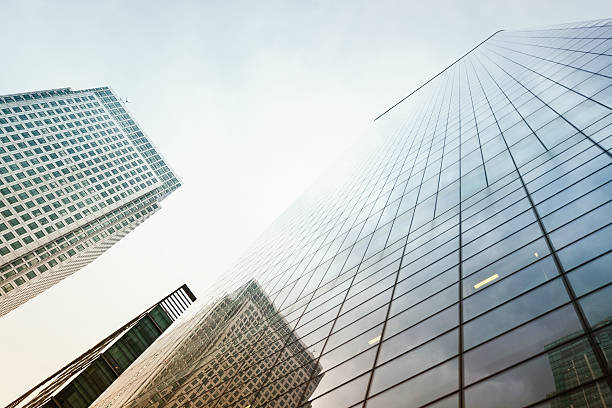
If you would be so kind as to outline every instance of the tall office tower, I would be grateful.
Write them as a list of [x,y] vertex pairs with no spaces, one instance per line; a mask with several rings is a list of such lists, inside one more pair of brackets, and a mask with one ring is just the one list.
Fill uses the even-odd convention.
[[159,337],[165,332],[176,319],[183,314],[196,299],[187,285],[183,285],[153,305],[71,362],[44,380],[6,407],[9,408],[87,408],[107,388]]
[[0,317],[89,263],[159,209],[159,202],[180,185],[179,181],[125,109],[120,99],[107,87],[76,91],[67,88],[0,96]]
[[[285,212],[205,297],[219,299],[255,279],[277,313],[254,315],[245,334],[235,333],[235,348],[254,350],[254,359],[230,352],[205,377],[209,383],[202,385],[199,377],[184,376],[199,359],[185,351],[182,365],[165,365],[166,353],[141,356],[141,372],[127,371],[94,405],[98,407],[123,407],[128,398],[118,385],[131,383],[133,391],[147,369],[154,378],[177,378],[176,387],[189,390],[184,399],[160,404],[170,407],[258,407],[475,408],[612,406],[610,388],[612,279],[612,19],[523,31],[500,31],[490,37],[376,119],[372,129],[351,154]],[[317,361],[295,368],[283,358],[296,338]],[[193,336],[205,338],[205,311],[183,325]],[[293,334],[271,339],[266,333],[279,315]],[[300,394],[300,403],[284,401],[285,395]],[[150,406],[134,392],[138,407]],[[204,391],[208,400],[198,400]]]

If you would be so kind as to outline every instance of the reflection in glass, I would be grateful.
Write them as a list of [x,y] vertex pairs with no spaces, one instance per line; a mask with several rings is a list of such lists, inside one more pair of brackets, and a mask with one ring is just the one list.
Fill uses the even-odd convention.
[[[314,392],[320,381],[321,366],[311,352],[290,328],[260,287],[255,281],[251,281],[236,291],[200,311],[198,317],[184,321],[173,331],[153,344],[141,358],[126,370],[127,376],[121,376],[93,406],[105,406],[111,402],[126,407],[148,406],[159,407],[181,405],[186,398],[197,406],[224,406],[243,399],[246,404],[258,405],[273,399],[287,406],[297,406],[304,396],[308,397]],[[314,381],[308,381],[313,375]],[[152,371],[155,375],[146,374]]]
[[609,408],[612,404],[612,393],[606,381],[599,381],[594,384],[580,387],[576,390],[564,395],[556,397],[544,403],[536,405],[532,408],[566,408],[570,407],[577,408]]
[[467,349],[476,345],[508,330],[568,301],[569,298],[560,279],[558,278],[493,310],[482,315],[477,318],[466,323],[464,327],[464,348]]
[[[364,399],[365,395],[365,391],[369,377],[368,373],[346,384],[319,398],[313,400],[308,404],[313,408],[334,408],[348,406]],[[288,405],[292,407],[297,405]]]
[[[477,408],[483,408],[493,406],[503,408],[518,408],[553,396],[561,392],[586,383],[601,376],[602,374],[588,341],[585,337],[567,342],[574,334],[570,334],[544,346],[545,353],[507,371],[501,373],[471,387],[466,390],[466,406]],[[576,398],[577,406],[589,406],[586,401],[591,397],[571,394],[566,397]],[[610,396],[601,394],[601,398],[609,400]],[[564,408],[572,405],[557,405]]]
[[368,401],[368,408],[392,408],[417,407],[428,402],[432,401],[453,391],[458,388],[458,359],[454,359],[434,368],[375,396]]
[[385,335],[387,339],[381,345],[379,357],[379,363],[385,362],[398,355],[417,346],[438,335],[454,327],[459,324],[458,313],[458,306],[455,305],[395,335],[393,331],[387,331]]
[[[500,280],[498,272],[473,286],[479,291],[465,299],[463,303],[464,320],[469,320],[514,297],[542,283],[551,279],[557,275],[557,270],[554,264],[552,257],[548,257],[538,262],[527,267],[504,278],[504,275]],[[482,282],[487,282],[481,286],[477,288]]]
[[328,371],[323,372],[312,380],[312,382],[317,385],[312,394],[313,399],[341,384],[350,378],[370,370],[373,365],[376,352],[376,348],[370,348],[369,350],[358,355]]
[[570,335],[578,336],[581,332],[581,326],[572,306],[568,305],[559,309],[471,350],[464,355],[465,383],[470,384],[522,360],[544,351],[547,346],[552,342]]
[[384,364],[375,369],[373,376],[371,388],[371,393],[376,393],[431,367],[436,364],[458,354],[458,330],[454,330],[443,335]]
[[605,255],[590,262],[585,265],[574,270],[568,274],[568,278],[577,296],[582,296],[582,295],[607,284],[612,281],[612,277],[610,273],[610,266],[612,263],[612,252]]
[[612,326],[609,324],[612,323],[612,316],[601,323],[601,326],[607,325],[606,327],[598,331],[595,338],[596,342],[602,351],[603,351],[608,368],[612,368]]
[[333,349],[329,345],[326,345],[325,353],[321,356],[320,363],[325,371],[328,369],[367,349],[369,347],[376,344],[380,341],[380,335],[382,331],[382,325],[380,325],[360,335]]

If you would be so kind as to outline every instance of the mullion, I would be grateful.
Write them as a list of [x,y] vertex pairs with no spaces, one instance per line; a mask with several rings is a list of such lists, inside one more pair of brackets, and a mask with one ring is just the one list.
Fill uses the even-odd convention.
[[[578,302],[573,289],[567,277],[566,272],[556,251],[553,245],[549,235],[543,223],[538,210],[529,192],[517,165],[512,152],[509,153],[517,171],[525,192],[529,200],[541,232],[546,242],[548,248],[552,255],[558,270],[560,273],[562,281],[569,296],[575,312],[579,319],[584,332],[599,364],[602,373],[608,373],[608,367],[603,353],[595,341],[592,329],[581,306]],[[485,71],[490,77],[493,82],[497,84],[493,76],[483,64],[478,57],[474,57],[481,65]],[[609,386],[612,388],[612,379],[608,379]],[[478,79],[479,85],[483,87],[482,82]],[[477,79],[479,75],[474,68]],[[505,138],[503,139],[507,146]]]
[[[332,325],[331,325],[329,333],[325,339],[322,346],[322,350],[324,350],[329,338],[333,332],[336,321],[339,316],[342,309],[344,303],[347,298],[350,289],[347,289],[342,302],[338,310],[336,317],[333,321]],[[358,272],[358,267],[350,280],[349,288],[351,287]],[[416,140],[416,134],[411,138],[411,142],[410,146],[409,151],[411,151],[413,145]],[[314,372],[310,376],[308,382],[312,381]],[[321,355],[315,360],[318,365]],[[363,255],[364,257],[367,250],[367,248]],[[418,126],[420,127],[423,121],[421,119],[421,124]],[[304,394],[301,399],[305,399]],[[363,222],[363,226],[365,226],[365,222]],[[305,388],[304,392],[305,394],[306,390]],[[353,380],[353,378],[350,379]],[[432,101],[433,103],[433,98]],[[422,138],[421,141],[422,143]]]

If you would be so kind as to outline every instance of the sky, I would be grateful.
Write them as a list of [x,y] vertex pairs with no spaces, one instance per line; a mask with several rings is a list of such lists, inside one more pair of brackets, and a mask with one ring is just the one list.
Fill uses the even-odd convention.
[[186,282],[197,296],[222,275],[257,236],[367,130],[376,116],[498,29],[528,28],[612,16],[610,1],[525,0],[503,1],[393,1],[389,0],[169,1],[145,0],[66,1],[0,0],[3,19],[0,55],[0,94],[64,87],[79,89],[108,85],[131,103],[126,106],[181,179],[183,186],[162,202],[162,209],[91,264],[0,319],[0,407],[7,404],[176,288]]

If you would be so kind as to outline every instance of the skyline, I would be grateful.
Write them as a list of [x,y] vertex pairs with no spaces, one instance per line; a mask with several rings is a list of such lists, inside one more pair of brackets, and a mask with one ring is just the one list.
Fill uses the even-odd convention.
[[[80,338],[63,339],[56,332],[58,314],[66,325],[86,324],[86,314],[108,310],[107,331],[182,280],[193,286],[197,296],[226,269],[262,230],[288,206],[372,119],[494,31],[502,27],[488,22],[439,49],[428,49],[430,38],[418,38],[419,49],[410,52],[425,55],[423,66],[414,68],[412,61],[402,61],[400,46],[406,39],[387,44],[381,54],[382,62],[360,65],[343,55],[331,59],[337,46],[350,39],[348,33],[337,34],[326,48],[327,64],[337,64],[330,70],[326,64],[314,65],[320,84],[299,66],[309,60],[308,55],[293,56],[298,61],[282,58],[285,48],[279,48],[274,55],[250,56],[259,60],[258,81],[251,88],[241,89],[248,81],[251,65],[245,64],[240,73],[230,72],[244,80],[235,86],[219,66],[212,77],[220,83],[211,95],[220,96],[225,86],[229,95],[216,101],[209,100],[205,84],[195,81],[197,70],[182,73],[175,60],[175,70],[158,78],[156,84],[168,82],[167,88],[145,88],[157,74],[122,76],[123,69],[94,71],[75,81],[74,89],[98,75],[105,79],[92,85],[102,85],[105,80],[131,101],[128,107],[183,180],[184,186],[164,202],[163,217],[158,214],[97,261],[82,272],[83,278],[74,276],[51,290],[65,300],[66,304],[53,304],[50,294],[0,319],[0,330],[15,337],[6,338],[7,347],[16,352],[9,357],[17,361],[32,357],[38,366],[35,376],[18,370],[5,380],[12,390],[0,392],[0,404],[30,387],[23,382],[34,382],[89,345],[101,336],[94,331],[79,333]],[[28,77],[16,82],[9,71],[0,81],[1,93],[35,90],[33,86],[51,79],[34,79],[29,67],[20,75]],[[582,10],[584,18],[569,17],[562,21],[554,14],[532,13],[529,17],[531,25],[543,25],[600,17],[595,7],[590,10],[580,7],[565,12],[575,15]],[[35,335],[40,332],[58,351],[51,356],[33,355],[30,350],[17,350],[19,344],[26,349],[40,341]],[[204,261],[172,256],[181,246],[185,253],[198,253],[198,246],[190,238],[203,238],[203,246],[210,249]],[[154,276],[148,291],[138,291],[138,280],[125,276],[125,271],[138,271],[137,277]],[[81,66],[65,73],[51,71],[58,82],[87,67]],[[110,271],[117,272],[119,287],[113,287],[106,277]],[[84,284],[100,288],[100,294],[81,293]],[[382,57],[391,55],[402,64],[390,70],[391,62]],[[195,43],[195,37],[176,53],[169,58],[175,58]],[[197,209],[206,215],[196,221],[187,215]],[[87,300],[91,309],[75,310],[73,305]],[[271,74],[264,69],[280,62],[281,69]],[[120,303],[127,293],[134,295],[131,304]],[[210,126],[194,121],[210,108],[204,118]],[[180,238],[189,227],[196,231],[188,238]],[[187,29],[196,31],[194,19],[188,19]],[[282,81],[278,87],[266,88],[277,80],[279,75]],[[351,65],[359,72],[344,77]],[[131,43],[121,48],[125,60]],[[395,22],[390,13],[378,18]],[[323,15],[327,9],[312,16],[310,22]],[[188,17],[190,9],[182,9],[182,17]],[[116,40],[107,41],[107,47],[118,44]],[[410,76],[403,73],[409,66],[413,71]],[[182,67],[195,61],[179,61]],[[168,125],[171,116],[181,118]],[[307,39],[309,29],[299,33]],[[359,82],[369,82],[368,87],[360,87]],[[173,280],[162,280],[170,272]],[[189,142],[191,149],[176,140]],[[370,80],[387,73],[387,78]],[[513,16],[511,12],[506,18],[510,24]],[[263,29],[262,40],[270,34]],[[208,140],[197,142],[201,134]],[[214,103],[220,101],[222,106],[214,108]],[[156,65],[145,59],[144,65]],[[57,39],[51,33],[50,43]],[[241,93],[247,99],[240,103]],[[203,68],[200,60],[195,68]],[[314,49],[317,43],[307,43]],[[283,73],[282,68],[292,68]]]
[[[281,215],[203,298],[209,302],[154,346],[102,394],[94,405],[105,408],[282,406],[324,408],[353,407],[470,407],[587,406],[602,408],[612,404],[612,378],[609,368],[612,288],[609,273],[612,230],[612,202],[610,194],[612,130],[612,61],[610,57],[612,20],[605,19],[530,30],[502,31],[486,40],[374,123],[371,133],[351,150],[350,165],[332,169]],[[258,313],[249,305],[230,305],[251,287],[264,308]],[[297,339],[310,356],[304,366],[291,361]],[[245,322],[230,323],[243,310],[250,314]],[[224,320],[228,325],[227,335],[217,336]],[[208,319],[219,311],[222,319]]]

